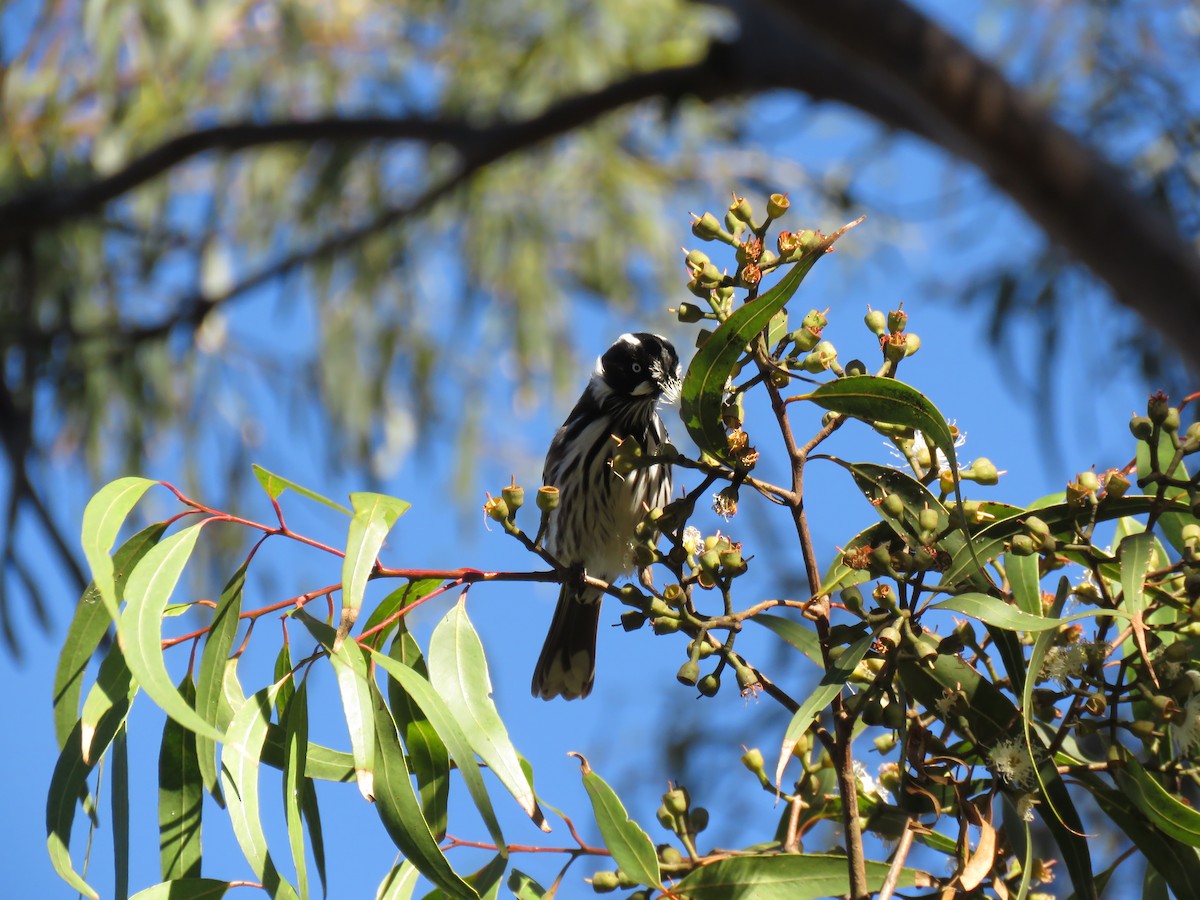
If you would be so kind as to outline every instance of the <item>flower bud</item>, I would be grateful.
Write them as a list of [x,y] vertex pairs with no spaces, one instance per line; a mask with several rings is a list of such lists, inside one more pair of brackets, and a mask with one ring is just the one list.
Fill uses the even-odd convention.
[[683,861],[683,857],[680,851],[675,847],[668,844],[663,844],[656,847],[660,860],[667,865],[677,865]]
[[1162,423],[1162,428],[1171,433],[1177,432],[1180,426],[1180,416],[1178,408],[1174,407],[1170,407]]
[[511,512],[515,513],[524,504],[524,489],[514,483],[502,489],[502,498],[507,504]]
[[884,755],[890,753],[895,747],[898,742],[894,733],[885,733],[875,738],[873,742],[877,752]]
[[735,193],[733,200],[728,209],[729,213],[738,220],[748,225],[752,225],[753,214],[751,205],[747,199],[743,197],[738,197]]
[[631,610],[624,613],[620,616],[620,622],[623,629],[628,632],[639,629],[645,624],[647,616],[643,612],[636,610]]
[[494,498],[489,495],[483,507],[483,511],[494,521],[502,523],[509,518],[510,512],[507,504],[503,498]]
[[1037,551],[1037,546],[1028,534],[1021,533],[1013,536],[1010,546],[1011,551],[1017,556],[1029,556],[1034,555]]
[[695,807],[690,811],[689,818],[689,832],[694,835],[702,832],[708,827],[709,821],[709,813],[707,809],[703,807]]
[[1200,421],[1191,423],[1185,433],[1181,445],[1183,453],[1188,454],[1194,453],[1200,450]]
[[921,341],[919,335],[915,333],[910,332],[906,333],[905,354],[906,357],[912,356],[920,349]]
[[706,640],[698,643],[694,640],[688,643],[687,650],[689,656],[698,659],[704,659],[716,652],[716,648]]
[[998,472],[994,464],[987,457],[980,457],[975,460],[970,468],[962,473],[962,476],[984,486],[990,486],[998,483]]
[[700,286],[709,289],[714,288],[720,285],[724,277],[723,273],[711,262],[706,264],[698,270],[695,277]]
[[864,316],[864,321],[871,332],[880,337],[884,336],[887,332],[887,315],[882,311],[868,308],[868,313]]
[[696,661],[689,659],[680,668],[677,672],[676,677],[679,682],[687,686],[694,686],[699,679],[699,667]]
[[864,362],[856,358],[849,361],[845,364],[845,375],[850,376],[865,375],[869,373]]
[[725,228],[732,237],[731,244],[736,243],[747,228],[747,224],[738,218],[731,212],[726,212],[724,219]]
[[763,754],[756,748],[751,748],[745,752],[741,758],[741,762],[751,773],[755,775],[763,786],[769,785],[770,781],[765,771]]
[[920,510],[918,514],[918,526],[921,531],[935,531],[939,525],[939,513],[934,509],[926,507]]
[[715,696],[719,689],[720,685],[720,679],[714,674],[711,673],[700,679],[696,686],[700,694],[707,697]]
[[1147,407],[1147,415],[1153,424],[1161,425],[1167,418],[1170,408],[1167,395],[1160,390],[1149,396]]
[[560,493],[558,488],[553,486],[544,486],[538,489],[536,496],[536,504],[539,510],[546,512],[552,511],[558,507],[560,498]]
[[762,277],[762,272],[758,265],[752,263],[748,263],[740,270],[740,281],[742,285],[747,288],[752,288],[758,285]]
[[908,315],[902,310],[902,303],[899,308],[888,313],[886,319],[887,330],[894,333],[903,331],[907,323]]
[[690,806],[690,795],[685,787],[674,787],[667,791],[662,798],[664,806],[672,816],[682,816],[687,812]]
[[656,817],[659,823],[663,828],[674,831],[675,827],[674,817],[664,802],[656,811]]
[[790,202],[787,194],[774,193],[768,198],[767,205],[767,214],[772,219],[777,219],[782,217],[790,207]]
[[861,615],[864,608],[861,590],[856,586],[852,586],[844,589],[840,592],[839,598],[847,610],[857,615]]
[[692,226],[692,234],[703,241],[724,240],[727,236],[716,217],[712,213],[706,212],[702,217],[695,217]]
[[611,892],[617,889],[619,885],[619,878],[617,872],[613,871],[602,871],[594,872],[591,879],[593,890],[598,893],[606,893]]
[[903,514],[905,507],[903,498],[898,493],[891,493],[886,495],[880,503],[880,507],[885,514],[892,517],[898,517]]
[[1132,435],[1137,439],[1143,441],[1149,441],[1152,435],[1153,427],[1153,423],[1148,417],[1135,415],[1131,419],[1129,425]]
[[685,302],[680,304],[676,311],[678,321],[685,323],[694,323],[700,321],[704,318],[704,313],[702,309],[694,304]]

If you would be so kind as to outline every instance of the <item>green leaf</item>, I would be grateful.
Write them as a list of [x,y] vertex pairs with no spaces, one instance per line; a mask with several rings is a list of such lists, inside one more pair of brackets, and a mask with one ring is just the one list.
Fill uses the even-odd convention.
[[131,676],[119,644],[113,642],[101,663],[96,680],[89,690],[80,715],[81,737],[82,741],[81,750],[84,761],[92,764],[107,749],[107,745],[94,746],[95,735],[99,732],[101,722],[115,707],[121,715],[126,714],[129,706],[137,692],[137,686]]
[[367,583],[374,568],[378,553],[388,533],[395,523],[411,506],[407,502],[381,494],[362,492],[350,494],[354,512],[349,527],[342,576],[342,611],[334,646],[340,648],[359,614]]
[[[308,713],[306,681],[302,681],[285,709],[283,720],[285,751],[283,774],[283,797],[288,837],[297,876],[297,889],[302,900],[309,896],[307,868],[302,819],[302,801],[305,782],[305,758],[308,742]],[[291,681],[290,676],[284,681],[277,682],[280,686]]]
[[164,882],[138,892],[131,900],[220,900],[232,886],[229,882],[205,878],[195,878]]
[[[96,900],[99,896],[75,870],[70,858],[69,847],[76,806],[79,798],[85,792],[87,779],[94,766],[83,758],[82,724],[78,722],[64,744],[53,771],[47,796],[46,824],[48,852],[55,871],[76,891]],[[98,723],[90,743],[98,756],[110,745],[127,718],[129,707],[127,699],[113,705]]]
[[[160,747],[158,812],[159,816],[161,873],[164,881],[197,878],[201,875],[203,787],[197,755],[195,735],[168,716],[165,723]],[[180,695],[189,702],[194,699],[195,689],[189,674],[180,684]]]
[[[1166,488],[1164,495],[1167,499],[1179,501],[1175,510],[1166,512],[1157,519],[1157,527],[1167,539],[1178,554],[1184,551],[1182,528],[1195,519],[1186,508],[1188,494],[1186,488]],[[1137,477],[1146,477],[1152,470],[1149,442],[1137,441],[1136,452]],[[1164,430],[1160,430],[1157,456],[1159,465],[1164,468],[1173,458],[1175,450],[1171,436]],[[1182,481],[1190,480],[1185,463],[1181,460],[1172,472],[1165,474]]]
[[1039,616],[1043,615],[1039,568],[1039,559],[1037,555],[1020,556],[1009,552],[1005,557],[1004,564],[1005,570],[1017,608],[1030,615]]
[[[417,579],[405,583],[391,592],[376,605],[362,626],[363,633],[368,632],[405,607],[425,597],[446,582],[441,579]],[[382,647],[390,632],[401,625],[403,620],[399,619],[386,628],[372,635],[368,640],[372,647],[376,649]]]
[[315,864],[322,887],[322,896],[328,896],[326,859],[324,847],[323,834],[317,796],[313,779],[309,777],[303,782],[302,811],[308,828],[311,847]]
[[272,685],[258,691],[238,710],[228,728],[223,749],[221,774],[228,811],[236,839],[252,869],[270,895],[281,900],[299,900],[295,889],[279,875],[269,852],[259,813],[259,765],[277,685]]
[[873,641],[873,635],[867,634],[845,648],[811,694],[794,714],[785,733],[775,775],[775,782],[781,785],[785,768],[795,746],[812,723],[842,690],[855,668],[868,651]]
[[[892,528],[894,532],[914,548],[920,545],[918,537],[921,531],[918,519],[921,511],[926,508],[935,510],[938,514],[937,533],[945,532],[949,524],[949,516],[942,503],[924,485],[902,470],[870,463],[847,462],[831,456],[815,455],[809,459],[825,459],[845,468],[851,475],[860,490],[876,511]],[[901,515],[891,515],[882,500],[892,494],[902,501]]]
[[[60,750],[80,714],[79,703],[86,669],[113,620],[93,582],[84,592],[77,606],[59,657],[53,687],[55,734]],[[122,599],[125,581],[130,570],[159,539],[165,529],[164,523],[157,523],[148,527],[126,541],[113,557],[114,581],[118,602]]]
[[546,889],[539,884],[534,878],[515,868],[510,873],[507,886],[517,900],[543,900],[546,894]]
[[[416,866],[421,873],[453,900],[477,900],[479,894],[453,870],[423,816],[393,721],[377,689],[371,681],[373,711],[375,718],[373,732],[376,743],[375,806],[386,831],[403,855]],[[375,655],[380,664],[386,657]]]
[[129,669],[147,694],[171,717],[190,730],[218,741],[222,739],[220,732],[200,715],[180,696],[166,670],[161,644],[163,611],[193,550],[200,531],[209,520],[204,520],[167,538],[149,550],[129,576],[125,589],[126,607],[120,618],[119,633],[124,645]]
[[327,651],[335,672],[350,739],[357,784],[362,795],[369,801],[375,799],[374,776],[376,738],[373,733],[375,719],[374,706],[363,650],[356,644],[349,645],[343,644],[335,650],[335,634],[332,628],[316,619],[303,609],[298,609],[292,614],[305,625],[313,636]]
[[[809,900],[850,894],[848,866],[845,856],[814,854],[777,854],[727,858],[694,870],[675,885],[671,892],[682,900],[729,900],[733,898],[753,898],[757,900]],[[876,892],[881,888],[891,867],[887,864],[868,860],[865,864],[869,891]],[[901,888],[926,887],[932,884],[931,876],[917,870],[902,868],[896,885]]]
[[814,630],[803,623],[780,616],[764,613],[753,616],[750,620],[770,630],[800,652],[816,665],[823,667],[823,659],[818,638]]
[[[1187,513],[1187,506],[1179,502],[1160,504],[1152,497],[1140,495],[1128,495],[1118,498],[1105,498],[1096,508],[1074,506],[1064,503],[1030,508],[1029,512],[1044,520],[1054,534],[1072,533],[1077,525],[1084,527],[1096,522],[1101,522],[1148,513],[1157,507]],[[1006,544],[1016,534],[1025,530],[1025,515],[1018,514],[999,519],[975,533],[972,543],[976,550],[978,559],[986,563],[1006,551]],[[953,554],[953,561],[942,577],[942,584],[954,585],[975,572],[975,564],[965,549]]]
[[114,737],[110,759],[111,766],[110,785],[110,805],[114,862],[114,886],[113,895],[116,900],[127,900],[129,887],[130,834],[128,734],[126,721]]
[[[225,698],[227,662],[238,630],[242,597],[249,560],[241,564],[224,588],[218,601],[200,659],[195,694],[195,710],[200,717],[219,730],[228,723],[222,721],[222,706]],[[219,805],[224,807],[224,799],[221,794],[216,765],[216,744],[211,736],[197,735],[196,748],[203,784]]]
[[661,880],[657,854],[653,843],[646,833],[637,823],[632,821],[620,799],[607,783],[592,770],[586,759],[581,754],[571,753],[580,760],[584,787],[592,804],[594,814],[604,842],[618,868],[639,883],[653,887],[660,886]]
[[294,482],[275,474],[256,464],[251,464],[255,476],[266,493],[272,500],[276,500],[285,490],[290,489],[299,495],[324,505],[329,508],[347,515],[351,515],[351,511],[342,505]]
[[1093,773],[1086,772],[1076,776],[1084,783],[1099,807],[1109,816],[1118,829],[1128,837],[1145,857],[1149,865],[1162,876],[1178,897],[1190,896],[1200,881],[1200,855],[1194,846],[1179,842],[1151,825],[1128,792],[1111,788]]
[[466,613],[464,601],[460,599],[435,628],[431,637],[428,662],[431,683],[464,731],[475,752],[500,780],[534,822],[546,833],[550,828],[536,801],[532,786],[521,767],[518,755],[491,698],[492,686],[482,645]]
[[1131,614],[1142,614],[1146,608],[1146,601],[1144,591],[1144,582],[1154,550],[1155,540],[1151,533],[1142,532],[1128,535],[1120,542],[1117,553],[1120,563],[1122,594],[1122,607]]
[[86,506],[82,520],[81,540],[84,553],[92,572],[93,581],[112,621],[116,621],[119,614],[119,602],[115,581],[114,562],[109,553],[129,513],[147,490],[159,482],[139,477],[124,477],[112,481],[95,494]]
[[1132,800],[1154,826],[1171,838],[1192,847],[1200,847],[1200,812],[1185,803],[1168,791],[1133,757],[1126,758],[1124,770],[1118,770],[1116,778],[1122,792]]
[[1127,611],[1118,609],[1094,609],[1060,618],[1055,617],[1031,615],[999,598],[980,593],[970,592],[954,596],[930,605],[927,609],[943,609],[959,612],[1002,629],[1035,633],[1047,631],[1056,631],[1060,626],[1084,619],[1106,616],[1128,619],[1132,616]]
[[[444,743],[424,712],[397,678],[389,677],[387,684],[388,700],[403,743],[407,750],[417,781],[423,813],[439,841],[443,839],[447,829],[450,774],[450,756]],[[401,619],[398,623],[399,629],[387,655],[414,671],[427,684],[427,670],[418,646]],[[463,766],[474,770],[477,766],[472,752],[463,759]],[[446,718],[457,727],[447,710]],[[504,844],[501,838],[496,844]]]
[[768,292],[736,309],[711,335],[693,357],[685,376],[680,395],[680,414],[690,435],[700,449],[720,459],[727,459],[728,447],[720,413],[726,384],[733,370],[751,342],[770,325],[773,317],[785,306],[815,263],[843,234],[862,219],[841,228],[807,251]]
[[870,375],[858,375],[839,378],[821,385],[804,397],[829,411],[860,418],[869,423],[887,423],[922,431],[946,457],[953,472],[958,470],[953,436],[945,419],[931,401],[913,387],[895,379]]
[[392,868],[385,877],[377,889],[376,900],[410,900],[419,876],[419,872],[408,860],[404,860],[401,864]]
[[[443,698],[434,688],[432,684],[411,667],[389,656],[371,650],[374,662],[385,670],[398,687],[421,711],[458,766],[458,770],[497,847],[503,848],[507,846],[476,761],[474,751],[469,740]],[[409,744],[409,753],[413,754],[413,747]]]

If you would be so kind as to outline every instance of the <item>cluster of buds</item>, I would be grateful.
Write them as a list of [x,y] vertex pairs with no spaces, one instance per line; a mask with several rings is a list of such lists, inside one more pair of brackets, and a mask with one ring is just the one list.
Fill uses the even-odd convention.
[[[741,554],[742,543],[732,541],[726,536],[718,533],[704,538],[703,542],[693,548],[685,547],[688,551],[688,563],[692,565],[692,573],[702,588],[713,588],[720,580],[733,578],[744,574],[749,566]],[[694,540],[689,542],[695,544]]]
[[[509,532],[516,531],[515,518],[525,499],[524,489],[515,483],[515,477],[510,484],[502,489],[499,497],[494,497],[489,493],[485,493],[486,499],[483,509],[488,518],[500,524]],[[543,487],[538,491],[537,501],[539,508],[545,508],[544,504],[553,503],[553,507],[557,507],[558,489],[551,487]]]
[[902,310],[902,302],[898,308],[887,313],[869,308],[863,320],[870,331],[878,337],[881,349],[885,360],[894,366],[903,359],[916,353],[920,347],[920,337],[916,334],[905,331],[908,315]]
[[[1183,457],[1200,452],[1200,421],[1193,422],[1181,433],[1180,408],[1170,405],[1168,395],[1158,390],[1148,398],[1146,415],[1134,415],[1130,421],[1130,430],[1134,437],[1149,445],[1150,470],[1138,483],[1146,484],[1165,478],[1187,478],[1181,462]],[[1187,484],[1187,496],[1193,515],[1200,519],[1200,486],[1193,477]]]
[[655,814],[661,826],[677,835],[691,855],[695,855],[695,838],[706,829],[709,823],[709,812],[703,807],[693,806],[688,790],[682,786],[673,786],[662,796],[662,803]]

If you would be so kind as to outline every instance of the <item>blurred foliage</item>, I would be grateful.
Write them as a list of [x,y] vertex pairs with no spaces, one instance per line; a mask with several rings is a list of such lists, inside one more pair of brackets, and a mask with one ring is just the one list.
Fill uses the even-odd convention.
[[[500,438],[481,411],[511,377],[523,407],[576,380],[579,300],[597,300],[641,317],[660,313],[675,292],[679,261],[669,226],[686,196],[702,204],[730,183],[754,190],[766,172],[803,187],[792,200],[813,212],[867,207],[873,164],[895,148],[894,135],[872,129],[859,154],[829,166],[794,146],[821,139],[806,98],[773,96],[772,128],[764,128],[760,101],[707,105],[688,98],[632,107],[483,169],[449,194],[407,216],[404,210],[450,170],[446,147],[395,142],[278,144],[229,155],[202,154],[110,202],[101,215],[80,217],[10,246],[0,256],[0,413],[8,466],[1,591],[27,580],[15,568],[22,527],[42,533],[76,580],[83,578],[52,509],[76,502],[55,479],[60,466],[86,461],[89,482],[137,469],[152,455],[181,458],[193,485],[219,501],[236,494],[249,452],[263,440],[265,409],[284,409],[327,462],[362,466],[367,478],[384,479],[423,439],[421,428],[444,426],[459,436],[460,473],[470,471],[476,446]],[[481,123],[529,118],[557,100],[602,87],[630,74],[694,62],[735,25],[739,10],[670,0],[395,2],[288,0],[72,0],[8,4],[3,13],[0,197],[102,177],[187,130],[228,121],[268,122],[335,115],[436,116]],[[1189,236],[1196,234],[1197,118],[1187,61],[1200,24],[1187,3],[1026,2],[955,9],[956,22],[976,22],[974,41],[1067,124],[1128,170]],[[1088,279],[1052,250],[1022,279],[1002,242],[986,253],[964,294],[1002,309],[1033,313],[1065,302],[1062,278]],[[872,205],[876,234],[889,239],[887,200]],[[965,234],[965,240],[992,248],[991,234]],[[7,634],[9,605],[0,595],[0,624]],[[997,338],[1019,317],[998,317]],[[956,199],[964,208],[983,196],[983,190]]]

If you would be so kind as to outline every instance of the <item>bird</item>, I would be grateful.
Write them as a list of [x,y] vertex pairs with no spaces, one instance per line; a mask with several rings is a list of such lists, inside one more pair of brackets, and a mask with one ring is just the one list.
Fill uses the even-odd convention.
[[[559,489],[559,505],[550,515],[544,542],[545,549],[562,564],[608,583],[633,568],[632,547],[636,528],[648,510],[668,504],[673,482],[669,463],[659,463],[620,474],[610,465],[619,443],[634,438],[647,454],[658,453],[668,442],[667,430],[658,412],[659,403],[677,400],[683,374],[675,347],[662,336],[643,332],[622,334],[597,360],[593,373],[580,398],[552,440],[544,463],[543,482]],[[597,632],[603,591],[570,576],[562,584],[554,615],[531,681],[532,696],[548,700],[560,696],[568,700],[589,696],[594,680]]]

